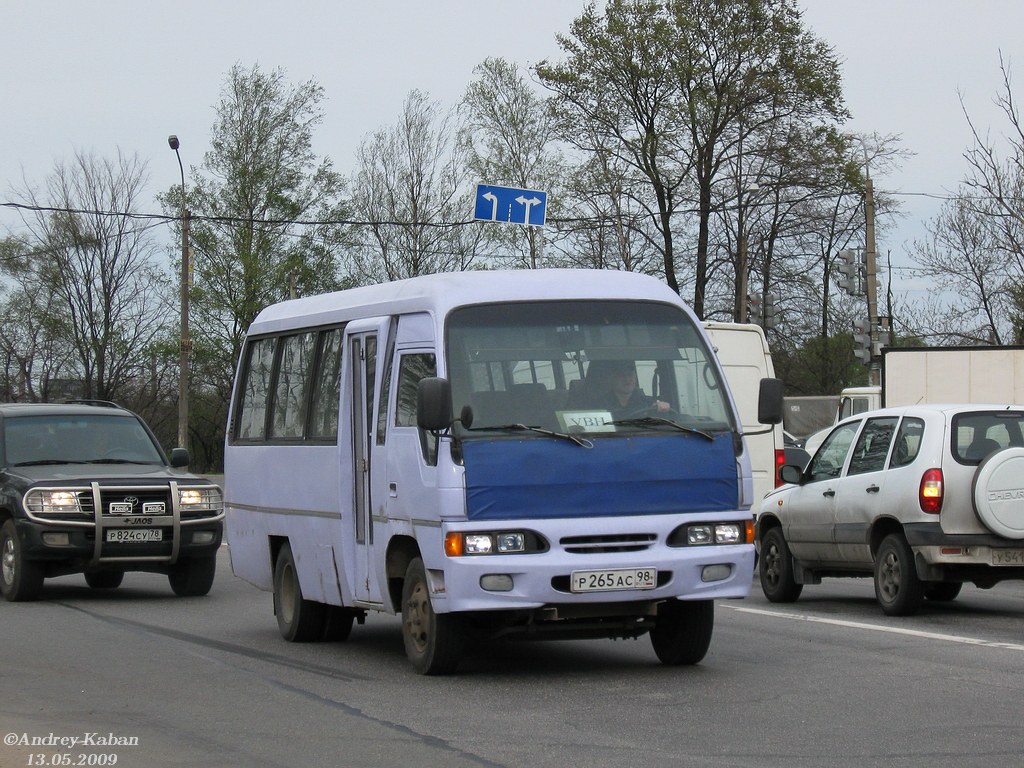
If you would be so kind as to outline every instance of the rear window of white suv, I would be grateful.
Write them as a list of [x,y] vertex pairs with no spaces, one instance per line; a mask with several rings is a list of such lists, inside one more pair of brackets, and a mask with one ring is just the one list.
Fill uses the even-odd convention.
[[895,444],[890,462],[890,468],[906,466],[912,463],[916,458],[920,450],[924,428],[924,421],[918,418],[905,417],[900,425],[899,431],[895,440]]
[[1016,411],[985,411],[964,413],[954,416],[951,423],[952,431],[951,453],[957,461],[964,464],[978,464],[992,452],[1012,446],[1024,446],[1024,412]]

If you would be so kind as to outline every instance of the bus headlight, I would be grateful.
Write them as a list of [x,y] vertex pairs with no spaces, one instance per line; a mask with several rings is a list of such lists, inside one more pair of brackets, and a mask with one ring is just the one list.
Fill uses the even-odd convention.
[[468,555],[491,554],[494,550],[494,540],[490,534],[466,534],[463,538],[463,548],[464,554]]
[[721,544],[731,544],[742,543],[742,534],[740,526],[734,523],[729,524],[721,524],[715,526],[715,542]]
[[713,543],[713,538],[712,527],[708,525],[695,525],[687,528],[687,542],[692,545],[699,545]]
[[684,525],[674,530],[668,538],[667,544],[674,547],[687,546],[722,545],[749,544],[754,541],[754,520],[736,522],[716,523],[700,523]]
[[515,554],[546,551],[547,547],[539,536],[531,532],[522,531],[474,532],[450,532],[446,534],[444,545],[446,555],[450,557],[505,554]]
[[502,553],[525,552],[525,535],[520,532],[513,532],[511,533],[500,533],[496,536],[498,552]]

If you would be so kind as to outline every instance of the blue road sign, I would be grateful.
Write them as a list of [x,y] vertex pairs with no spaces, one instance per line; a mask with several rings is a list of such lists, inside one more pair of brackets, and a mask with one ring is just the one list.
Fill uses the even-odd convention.
[[546,220],[546,206],[547,192],[478,184],[475,201],[474,219],[479,220],[505,222],[543,227]]

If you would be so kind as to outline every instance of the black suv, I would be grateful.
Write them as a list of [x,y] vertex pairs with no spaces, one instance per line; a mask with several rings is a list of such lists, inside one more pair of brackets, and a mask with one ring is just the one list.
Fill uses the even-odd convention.
[[89,586],[102,590],[119,587],[126,570],[165,573],[175,594],[183,596],[206,595],[212,586],[223,527],[223,493],[218,486],[182,470],[189,462],[185,449],[173,449],[169,461],[148,426],[135,414],[110,402],[82,401],[63,404],[0,404],[0,591],[9,602],[38,598],[44,578],[82,572]]

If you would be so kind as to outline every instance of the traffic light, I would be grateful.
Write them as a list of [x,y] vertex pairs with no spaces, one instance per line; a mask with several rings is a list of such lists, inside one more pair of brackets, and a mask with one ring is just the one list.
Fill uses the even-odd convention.
[[867,321],[861,320],[853,321],[854,356],[859,359],[865,364],[869,364],[872,358],[871,339]]
[[747,294],[747,322],[760,325],[763,321],[762,305],[760,295],[756,294]]
[[778,319],[778,311],[776,305],[776,297],[773,293],[767,292],[764,295],[762,311],[762,316],[763,320],[762,324],[765,329],[770,329],[776,326]]
[[880,356],[882,353],[882,348],[889,346],[891,343],[891,334],[888,328],[883,327],[878,331],[876,344],[873,351],[875,356]]
[[851,296],[859,295],[859,274],[860,270],[859,257],[858,253],[854,250],[843,250],[839,252],[836,267],[841,276],[837,281],[838,285]]

